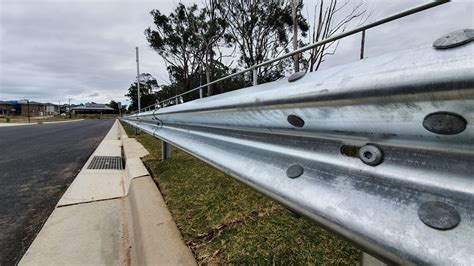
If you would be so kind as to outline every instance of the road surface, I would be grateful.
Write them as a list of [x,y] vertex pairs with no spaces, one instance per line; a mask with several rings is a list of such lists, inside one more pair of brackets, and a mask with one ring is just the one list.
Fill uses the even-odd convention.
[[27,249],[53,210],[56,204],[72,181],[113,124],[114,120],[86,120],[77,122],[8,127],[0,127],[0,265],[7,265],[16,264]]

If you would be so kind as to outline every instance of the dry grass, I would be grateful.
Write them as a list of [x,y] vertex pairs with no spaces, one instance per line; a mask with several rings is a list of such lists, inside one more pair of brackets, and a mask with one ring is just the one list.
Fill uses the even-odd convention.
[[143,133],[137,137],[128,131],[129,137],[136,137],[149,151],[150,155],[144,158],[144,162],[152,174],[183,236],[184,240],[194,253],[198,263],[239,264],[340,264],[351,265],[358,264],[360,251],[352,245],[330,233],[304,218],[292,218],[281,205],[253,190],[214,168],[180,150],[173,148],[171,159],[161,162],[161,141]]

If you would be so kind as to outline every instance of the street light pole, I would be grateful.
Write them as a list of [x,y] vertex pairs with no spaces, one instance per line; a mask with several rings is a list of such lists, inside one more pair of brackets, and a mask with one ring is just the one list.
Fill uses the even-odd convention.
[[141,105],[140,101],[141,103],[140,86],[140,80],[139,63],[139,49],[140,48],[136,47],[136,54],[137,72],[137,86],[138,104],[138,113],[140,113]]

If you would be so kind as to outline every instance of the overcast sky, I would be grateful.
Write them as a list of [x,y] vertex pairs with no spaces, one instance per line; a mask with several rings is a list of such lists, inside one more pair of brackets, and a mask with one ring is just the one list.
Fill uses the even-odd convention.
[[[168,79],[163,61],[148,45],[143,33],[146,27],[152,26],[152,18],[148,13],[153,9],[159,9],[162,13],[169,14],[179,1],[109,0],[96,1],[88,0],[0,0],[0,100],[12,100],[27,99],[46,102],[63,103],[70,97],[73,103],[93,101],[103,103],[113,100],[126,102],[124,95],[136,76],[135,47],[139,45],[141,56],[141,72],[151,73],[161,83]],[[438,37],[452,31],[465,28],[474,28],[474,0],[458,0],[368,31],[366,42],[366,56],[372,57],[388,52],[431,44]],[[369,21],[375,20],[384,16],[428,1],[408,0],[385,0],[381,1],[368,1],[373,13]],[[343,40],[340,45],[337,54],[327,61],[323,68],[357,60],[359,55],[360,35]],[[311,16],[315,0],[304,2]],[[194,1],[182,1],[189,4]]]

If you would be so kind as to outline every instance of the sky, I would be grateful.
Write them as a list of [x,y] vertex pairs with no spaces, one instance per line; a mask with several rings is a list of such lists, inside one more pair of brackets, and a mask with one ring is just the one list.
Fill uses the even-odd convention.
[[[112,100],[128,103],[124,95],[136,76],[135,47],[140,48],[140,72],[151,73],[159,83],[164,83],[169,79],[164,62],[149,46],[144,35],[145,28],[153,27],[153,21],[149,12],[154,8],[168,15],[176,6],[179,1],[147,0],[0,0],[0,100],[16,100],[27,99],[44,102],[65,103],[71,98],[71,103],[80,103],[89,102],[106,103]],[[452,2],[384,25],[366,32],[366,57],[372,57],[386,53],[432,44],[437,38],[452,31],[467,28],[474,28],[474,0],[453,0]],[[369,22],[428,1],[418,0],[366,0],[367,4],[372,11]],[[322,69],[358,60],[360,45],[360,34],[341,40],[338,51],[323,64]],[[304,15],[312,16],[316,0],[304,1]],[[186,4],[192,3],[195,1],[180,1]],[[196,4],[202,4],[200,0]]]

